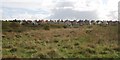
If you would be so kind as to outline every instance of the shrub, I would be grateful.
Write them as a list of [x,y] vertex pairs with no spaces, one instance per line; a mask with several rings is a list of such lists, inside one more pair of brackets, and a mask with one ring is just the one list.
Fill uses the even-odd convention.
[[86,33],[90,33],[94,30],[91,29],[86,29]]
[[9,51],[12,52],[16,52],[17,50],[17,48],[13,48]]
[[12,28],[10,28],[10,22],[2,22],[2,31],[5,32],[12,32]]
[[86,28],[92,28],[94,26],[89,26]]
[[70,45],[65,45],[61,48],[67,49],[71,49],[74,48]]
[[120,51],[120,48],[118,46],[117,48],[113,48],[113,50],[118,51]]
[[8,55],[6,56],[2,56],[2,59],[0,60],[22,60],[15,55]]
[[2,31],[5,32],[19,32],[19,33],[24,31],[25,30],[23,26],[22,26],[17,22],[3,22],[2,25]]
[[78,43],[73,44],[76,46],[77,46],[80,44]]
[[35,47],[33,46],[25,46],[25,49],[35,49]]
[[25,52],[30,53],[36,53],[38,51],[34,49],[30,49]]
[[3,43],[2,48],[12,48],[13,46],[9,44],[4,44]]
[[16,31],[19,33],[24,32],[21,30]]
[[44,30],[50,30],[50,26],[49,25],[45,25],[44,28]]
[[58,46],[61,46],[59,43]]
[[61,56],[54,50],[52,50],[47,53],[47,54],[49,57],[50,58],[57,58]]
[[54,40],[55,43],[58,43],[60,41]]
[[95,54],[96,52],[94,49],[89,47],[89,48],[86,49],[86,53],[87,52],[91,54]]
[[8,30],[6,31],[8,32],[12,32],[14,30],[10,29]]
[[2,22],[2,29],[8,29],[10,24],[10,22]]
[[54,37],[60,37],[62,35],[54,35]]
[[2,38],[5,38],[6,36],[7,35],[2,35]]
[[70,33],[75,33],[75,31],[70,31]]
[[67,28],[66,24],[65,26],[64,24],[63,28]]
[[45,54],[41,53],[35,53],[37,54],[33,54],[32,57],[33,58],[39,58],[44,59],[42,58],[47,58],[49,57]]
[[20,24],[15,22],[11,22],[13,23],[10,23],[10,27],[13,28],[19,28],[20,26]]
[[51,28],[63,28],[64,25],[62,24],[50,24]]
[[20,38],[22,36],[20,35],[14,35],[18,38]]

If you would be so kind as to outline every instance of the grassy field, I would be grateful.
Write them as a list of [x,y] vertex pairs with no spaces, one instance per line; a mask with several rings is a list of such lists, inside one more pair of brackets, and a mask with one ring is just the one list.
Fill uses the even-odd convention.
[[58,28],[45,30],[41,29],[33,30],[29,30],[22,32],[3,32],[2,41],[2,48],[3,58],[15,58],[13,57],[22,58],[120,58],[120,53],[118,43],[118,26],[112,26],[110,25],[105,27],[97,25],[89,26],[90,25],[86,25],[75,28]]

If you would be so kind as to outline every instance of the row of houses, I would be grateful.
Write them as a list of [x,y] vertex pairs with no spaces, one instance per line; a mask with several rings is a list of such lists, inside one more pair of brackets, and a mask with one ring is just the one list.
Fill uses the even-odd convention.
[[59,24],[72,25],[72,26],[75,25],[102,25],[100,24],[105,25],[115,25],[120,23],[120,21],[111,21],[113,20],[108,21],[102,20],[104,21],[98,20],[72,20],[74,21],[68,20],[61,20],[63,19],[55,20],[33,20],[35,21],[29,20],[15,20],[17,19],[10,21],[11,22],[17,22],[21,24],[29,24],[38,25],[47,23],[50,24]]

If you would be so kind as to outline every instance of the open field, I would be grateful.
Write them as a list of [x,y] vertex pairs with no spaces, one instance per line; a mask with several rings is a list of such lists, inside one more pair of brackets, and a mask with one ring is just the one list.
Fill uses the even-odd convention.
[[22,58],[120,58],[120,53],[118,43],[118,26],[110,26],[112,25],[105,26],[93,25],[91,26],[87,25],[83,25],[85,26],[80,26],[76,28],[57,28],[45,29],[27,30],[23,32],[16,32],[12,31],[8,32],[3,32],[2,41],[2,48],[3,58],[15,58],[13,57]]

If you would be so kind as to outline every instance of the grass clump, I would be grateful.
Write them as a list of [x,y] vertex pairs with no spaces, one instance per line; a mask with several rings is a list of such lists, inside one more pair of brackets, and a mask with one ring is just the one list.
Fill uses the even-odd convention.
[[43,29],[46,30],[50,30],[50,26],[49,25],[45,25]]
[[12,52],[16,52],[17,50],[17,48],[11,48],[10,50],[11,54]]

